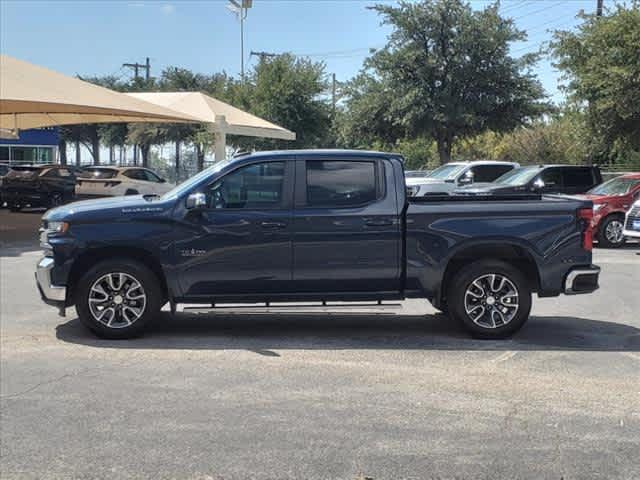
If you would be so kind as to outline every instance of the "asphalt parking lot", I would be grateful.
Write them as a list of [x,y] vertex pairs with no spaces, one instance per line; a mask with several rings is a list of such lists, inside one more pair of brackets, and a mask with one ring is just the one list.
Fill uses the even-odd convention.
[[595,249],[594,262],[602,266],[601,289],[593,295],[535,300],[531,319],[519,334],[509,341],[476,341],[423,301],[408,301],[389,311],[253,313],[164,314],[145,338],[117,342],[96,339],[81,327],[72,309],[64,319],[38,299],[32,274],[40,253],[34,239],[41,212],[12,214],[3,209],[0,213],[0,403],[0,478],[137,478],[258,479],[539,478],[558,479],[603,478],[640,479],[640,245],[633,244],[616,251]]

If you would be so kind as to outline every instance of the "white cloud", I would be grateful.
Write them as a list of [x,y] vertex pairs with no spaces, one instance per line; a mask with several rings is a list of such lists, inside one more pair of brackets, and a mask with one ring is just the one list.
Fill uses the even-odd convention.
[[162,5],[161,8],[162,13],[166,15],[169,15],[175,12],[175,6],[172,4],[167,3]]

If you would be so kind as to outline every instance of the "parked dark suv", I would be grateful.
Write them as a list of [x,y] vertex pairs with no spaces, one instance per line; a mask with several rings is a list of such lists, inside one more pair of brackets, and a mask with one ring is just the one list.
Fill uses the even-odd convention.
[[457,189],[454,193],[463,194],[488,194],[531,193],[531,192],[547,194],[557,193],[564,194],[581,194],[602,183],[602,177],[598,166],[548,165],[540,165],[538,166],[528,166],[517,168],[506,173],[491,183],[478,183]]
[[75,175],[71,169],[61,165],[34,165],[20,166],[12,165],[11,170],[3,179],[0,189],[2,197],[12,211],[17,211],[26,206],[35,207],[51,207],[59,205],[74,198],[76,179]]

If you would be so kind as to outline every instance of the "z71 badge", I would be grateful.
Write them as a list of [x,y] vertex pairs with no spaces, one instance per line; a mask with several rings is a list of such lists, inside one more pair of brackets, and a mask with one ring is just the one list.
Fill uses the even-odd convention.
[[206,250],[201,250],[195,249],[191,248],[193,249],[184,249],[180,251],[180,255],[184,257],[197,257],[202,256],[206,254]]

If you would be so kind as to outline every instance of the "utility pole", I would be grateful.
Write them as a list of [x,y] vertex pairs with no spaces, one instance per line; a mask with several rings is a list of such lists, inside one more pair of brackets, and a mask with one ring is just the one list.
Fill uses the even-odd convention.
[[597,3],[596,16],[601,17],[603,13],[603,1],[605,0],[597,0]]
[[143,64],[139,63],[125,63],[121,66],[134,69],[134,77],[136,80],[139,76],[139,69],[145,69],[145,79],[148,81],[150,78],[150,69],[151,67],[150,62],[150,58],[146,56],[146,63]]
[[244,70],[244,21],[246,18],[248,9],[252,7],[252,0],[228,0],[229,2],[227,8],[236,14],[240,22],[240,30],[241,68],[241,79],[243,82],[245,77]]
[[260,61],[264,61],[266,57],[267,58],[270,58],[278,56],[278,54],[270,52],[260,51],[251,51],[250,53],[250,57],[256,56],[260,57]]

